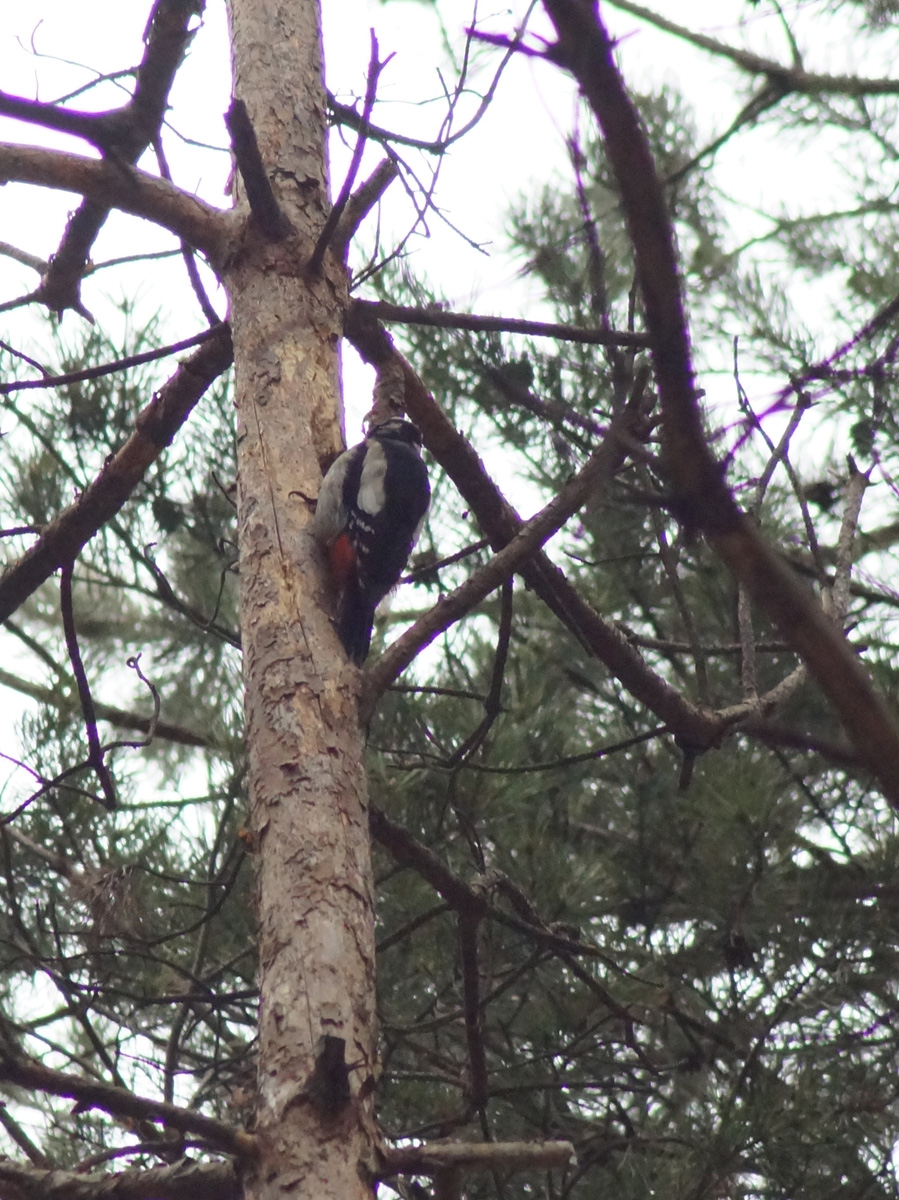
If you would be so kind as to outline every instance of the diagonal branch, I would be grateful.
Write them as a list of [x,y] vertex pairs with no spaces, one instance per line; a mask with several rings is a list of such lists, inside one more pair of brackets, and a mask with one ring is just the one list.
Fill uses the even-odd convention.
[[[158,136],[174,79],[193,34],[190,22],[203,10],[203,0],[155,0],[144,34],[145,52],[136,72],[135,89],[130,101],[122,108],[97,115],[95,128],[103,131],[100,143],[105,145],[110,159],[126,179],[142,154]],[[80,282],[88,263],[91,248],[114,203],[106,205],[87,198],[70,218],[61,243],[34,298],[46,304],[50,310],[59,312],[71,308],[90,318],[80,301]]]
[[590,497],[609,480],[622,461],[623,451],[619,433],[634,426],[639,414],[643,397],[638,397],[613,425],[604,441],[583,467],[544,508],[528,521],[520,524],[515,534],[500,551],[454,591],[444,596],[390,647],[367,673],[365,694],[361,709],[363,721],[367,720],[377,699],[423,648],[441,632],[470,611],[477,604],[531,560],[540,549]]
[[62,564],[60,588],[61,608],[65,640],[81,704],[89,753],[87,761],[99,780],[103,794],[105,806],[112,811],[117,807],[117,798],[113,778],[104,760],[104,753],[98,734],[96,712],[81,654],[76,631],[72,591],[72,581],[74,569],[74,559]]
[[240,172],[248,202],[260,230],[270,242],[279,242],[289,236],[293,230],[292,224],[278,203],[268,177],[255,134],[245,103],[238,99],[233,99],[225,115],[225,121],[230,137],[235,160]]
[[[564,625],[571,630],[585,648],[597,656],[636,698],[658,716],[681,741],[701,749],[716,743],[729,726],[729,720],[691,704],[648,666],[638,651],[617,628],[605,621],[580,595],[568,579],[541,550],[522,569],[523,578]],[[501,550],[518,534],[524,524],[493,482],[477,454],[441,411],[410,364],[396,350],[390,337],[367,310],[353,305],[347,316],[345,333],[364,360],[380,368],[392,358],[401,364],[405,378],[407,411],[421,430],[428,449],[448,474],[479,521],[494,549]]]
[[543,0],[560,40],[551,55],[575,76],[602,129],[607,154],[617,180],[636,261],[659,392],[663,459],[673,490],[672,508],[683,523],[703,533],[734,575],[802,657],[833,706],[858,751],[877,776],[887,800],[899,808],[899,733],[856,655],[813,596],[763,538],[758,529],[739,508],[724,479],[723,470],[706,443],[696,389],[673,232],[658,174],[638,113],[613,60],[614,45],[594,8],[577,0]]
[[42,148],[14,145],[0,145],[0,183],[17,182],[81,194],[103,210],[114,208],[160,225],[205,254],[214,265],[225,257],[237,228],[232,214],[220,211],[158,177],[135,169],[124,175],[121,169],[113,164]]
[[206,342],[214,335],[214,330],[208,329],[196,335],[172,344],[136,354],[97,366],[54,376],[45,373],[37,380],[16,380],[0,383],[0,395],[7,395],[17,391],[60,387],[73,383],[99,378],[167,357]]
[[[228,753],[224,743],[218,743],[203,734],[183,726],[163,721],[153,722],[152,718],[94,700],[94,706],[96,717],[120,728],[132,730],[147,734],[152,726],[155,737],[181,745],[205,748],[215,752]],[[65,713],[72,703],[71,698],[57,688],[48,687],[26,679],[0,668],[0,687],[9,688]]]
[[335,229],[332,241],[334,253],[345,259],[349,243],[364,219],[399,173],[399,167],[393,158],[384,158],[367,179],[363,181],[353,194],[349,197]]
[[203,1137],[211,1144],[245,1158],[255,1156],[255,1138],[244,1130],[203,1114],[164,1102],[141,1097],[124,1088],[99,1082],[48,1068],[26,1056],[9,1054],[4,1050],[0,1056],[0,1081],[30,1090],[75,1100],[80,1109],[99,1109],[113,1116],[160,1123],[169,1128]]
[[729,60],[747,72],[766,76],[784,92],[794,92],[812,95],[821,94],[859,96],[899,94],[899,80],[887,78],[866,78],[855,76],[836,76],[806,72],[797,64],[789,66],[728,44],[679,24],[631,0],[607,0],[610,6],[630,14],[701,49]]
[[366,145],[368,124],[374,107],[381,71],[393,55],[383,62],[379,58],[379,49],[376,35],[373,28],[370,32],[371,51],[362,118],[348,171],[340,192],[326,219],[306,268],[311,276],[320,276],[325,254],[331,243],[352,192]]
[[135,431],[121,449],[106,462],[99,474],[78,499],[45,527],[36,543],[0,576],[0,623],[4,622],[39,586],[64,564],[73,560],[89,540],[124,505],[150,465],[170,442],[212,382],[230,366],[232,359],[230,330],[224,325],[188,359],[187,359],[138,415]]

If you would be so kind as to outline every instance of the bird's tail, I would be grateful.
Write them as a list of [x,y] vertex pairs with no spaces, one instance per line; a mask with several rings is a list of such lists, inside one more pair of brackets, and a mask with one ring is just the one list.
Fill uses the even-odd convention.
[[341,642],[349,658],[359,666],[363,665],[369,651],[374,619],[374,607],[365,599],[359,586],[354,581],[344,591],[340,602],[337,620],[337,632]]

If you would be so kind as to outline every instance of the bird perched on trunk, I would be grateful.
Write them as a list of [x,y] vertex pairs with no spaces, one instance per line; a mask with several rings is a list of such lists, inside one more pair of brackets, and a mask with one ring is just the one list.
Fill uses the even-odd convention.
[[421,436],[414,424],[395,417],[372,428],[364,440],[344,452],[330,467],[320,487],[314,522],[314,535],[326,551],[337,597],[336,624],[338,635],[348,656],[360,666],[369,652],[374,615],[379,603],[397,583],[419,535],[431,497],[427,470],[420,454]]

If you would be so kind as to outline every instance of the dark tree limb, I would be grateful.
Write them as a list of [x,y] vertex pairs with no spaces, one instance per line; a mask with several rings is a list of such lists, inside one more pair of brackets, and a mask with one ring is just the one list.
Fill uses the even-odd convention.
[[171,441],[197,402],[214,380],[230,366],[232,359],[230,330],[222,325],[175,373],[138,415],[135,431],[121,449],[108,460],[97,477],[77,500],[45,527],[36,543],[0,576],[0,623],[6,620],[42,583],[67,562],[71,562],[102,526],[121,509],[151,464]]
[[245,103],[238,99],[233,99],[225,115],[225,121],[230,137],[236,163],[241,175],[252,214],[260,231],[269,241],[276,243],[286,239],[294,230],[289,219],[278,204],[262,159],[255,133]]
[[520,319],[450,312],[445,310],[396,305],[383,301],[355,300],[354,304],[384,321],[444,328],[452,328],[480,332],[507,332],[586,344],[617,346],[644,349],[649,347],[649,337],[643,333],[602,329],[585,329],[563,324],[539,322]]
[[0,1102],[0,1124],[12,1140],[27,1156],[33,1165],[42,1170],[49,1170],[53,1163],[31,1139],[19,1123],[8,1110],[5,1102]]
[[62,107],[56,104],[32,100],[0,91],[0,115],[25,122],[39,127],[69,134],[82,138],[102,151],[110,151],[115,147],[116,137],[109,113],[84,112]]

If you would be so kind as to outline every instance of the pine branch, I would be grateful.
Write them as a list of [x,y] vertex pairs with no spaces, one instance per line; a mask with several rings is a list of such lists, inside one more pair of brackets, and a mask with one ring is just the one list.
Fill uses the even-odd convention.
[[388,1147],[382,1150],[383,1168],[378,1172],[379,1178],[388,1178],[394,1174],[423,1175],[432,1176],[453,1167],[469,1170],[495,1171],[563,1169],[570,1164],[574,1156],[574,1147],[568,1141],[546,1142],[432,1143],[414,1147]]
[[804,587],[737,504],[706,441],[695,383],[673,231],[663,192],[641,120],[615,64],[613,43],[595,10],[577,0],[543,0],[560,39],[551,56],[575,76],[600,124],[609,160],[617,180],[634,253],[652,350],[662,416],[662,456],[674,495],[672,509],[686,527],[702,532],[733,574],[801,656],[830,701],[857,750],[877,776],[886,799],[899,809],[899,733],[857,656],[810,591]]
[[453,328],[479,332],[503,332],[542,337],[585,344],[646,348],[650,345],[648,335],[641,333],[600,329],[586,329],[564,324],[531,321],[522,319],[460,313],[445,310],[397,305],[382,301],[355,300],[354,304],[384,321],[444,328]]
[[45,1067],[32,1059],[10,1053],[6,1048],[0,1050],[0,1081],[28,1089],[74,1100],[80,1110],[99,1109],[112,1116],[162,1124],[169,1128],[203,1137],[212,1145],[246,1158],[255,1155],[255,1139],[241,1128],[175,1105],[138,1096],[125,1088],[102,1083]]
[[899,80],[887,78],[867,78],[855,76],[837,76],[807,72],[796,64],[789,66],[728,44],[712,37],[682,26],[631,0],[607,0],[610,6],[628,13],[709,53],[727,59],[748,73],[765,76],[785,94],[793,92],[808,95],[843,95],[853,97],[891,95],[899,95]]
[[228,326],[221,326],[214,336],[185,361],[138,415],[135,431],[121,449],[106,462],[98,475],[77,500],[45,527],[38,540],[0,578],[0,624],[4,621],[47,579],[67,561],[71,561],[104,524],[121,509],[150,466],[173,438],[207,388],[230,366],[233,354]]
[[215,1163],[195,1162],[185,1159],[167,1166],[128,1170],[114,1174],[104,1173],[84,1174],[78,1171],[48,1169],[16,1163],[9,1159],[0,1157],[0,1182],[10,1189],[3,1188],[4,1195],[29,1200],[238,1200],[243,1191],[233,1165],[227,1162]]

